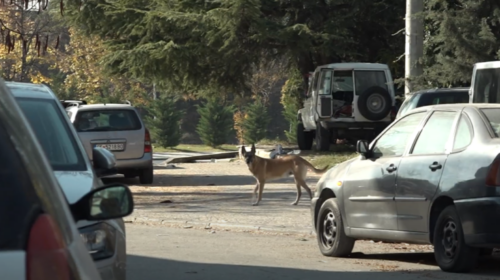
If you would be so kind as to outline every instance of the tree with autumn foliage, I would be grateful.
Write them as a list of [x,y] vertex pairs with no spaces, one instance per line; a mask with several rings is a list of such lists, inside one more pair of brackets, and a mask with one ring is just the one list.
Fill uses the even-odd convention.
[[58,48],[60,39],[59,35],[61,28],[56,20],[53,20],[50,10],[45,10],[48,5],[48,1],[28,0],[14,0],[12,1],[2,1],[0,5],[0,60],[1,74],[4,79],[14,81],[39,83],[46,82],[50,82],[50,78],[47,74],[49,64],[55,49]]

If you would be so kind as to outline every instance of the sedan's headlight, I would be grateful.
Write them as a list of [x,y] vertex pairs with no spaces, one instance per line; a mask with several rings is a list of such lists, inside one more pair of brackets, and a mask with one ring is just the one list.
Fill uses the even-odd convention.
[[116,230],[111,226],[106,223],[103,222],[87,227],[79,229],[81,237],[89,252],[94,260],[98,260],[108,258],[113,256],[115,249],[115,240]]

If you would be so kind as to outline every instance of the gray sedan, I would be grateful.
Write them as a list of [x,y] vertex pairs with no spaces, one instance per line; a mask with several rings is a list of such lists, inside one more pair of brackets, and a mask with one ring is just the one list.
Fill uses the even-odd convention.
[[363,141],[357,142],[358,157],[339,164],[325,173],[318,183],[311,209],[320,251],[325,255],[340,257],[350,255],[356,239],[371,239],[384,241],[433,244],[437,263],[444,272],[465,272],[474,269],[481,254],[491,253],[492,248],[500,246],[500,138],[500,104],[449,104],[416,108],[393,123],[370,144]]

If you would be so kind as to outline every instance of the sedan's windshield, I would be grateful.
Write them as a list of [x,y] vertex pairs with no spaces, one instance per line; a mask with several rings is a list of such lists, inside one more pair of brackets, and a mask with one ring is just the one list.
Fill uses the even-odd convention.
[[[53,170],[58,171],[82,171],[86,170],[86,166],[82,156],[78,149],[77,143],[73,137],[65,119],[55,100],[34,98],[16,98],[20,107],[30,123],[48,159],[52,166]],[[15,93],[15,88],[11,90]]]

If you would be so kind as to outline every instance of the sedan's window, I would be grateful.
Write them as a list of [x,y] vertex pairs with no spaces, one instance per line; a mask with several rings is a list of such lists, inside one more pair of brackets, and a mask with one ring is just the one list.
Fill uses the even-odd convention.
[[427,112],[418,112],[420,113],[411,114],[406,116],[402,118],[379,138],[372,149],[374,158],[392,156],[401,156],[404,151],[409,138],[417,127]]
[[489,108],[487,109],[481,109],[481,110],[484,114],[488,120],[490,125],[494,132],[496,138],[500,137],[500,109],[493,108]]
[[436,111],[432,115],[427,122],[422,130],[421,134],[419,136],[411,154],[415,155],[422,154],[440,154],[445,153],[447,143],[449,139],[450,135],[457,112]]
[[472,131],[472,127],[470,124],[470,122],[467,117],[463,114],[462,114],[459,121],[455,138],[453,150],[458,150],[466,147],[471,143],[473,136]]
[[18,104],[27,118],[36,135],[38,140],[42,147],[54,171],[83,171],[87,169],[82,155],[77,145],[76,140],[71,133],[70,128],[56,101],[50,99],[30,98],[17,98]]
[[469,96],[468,91],[460,90],[462,91],[440,92],[436,92],[423,94],[419,100],[417,107],[432,105],[447,104],[464,103],[469,103]]

